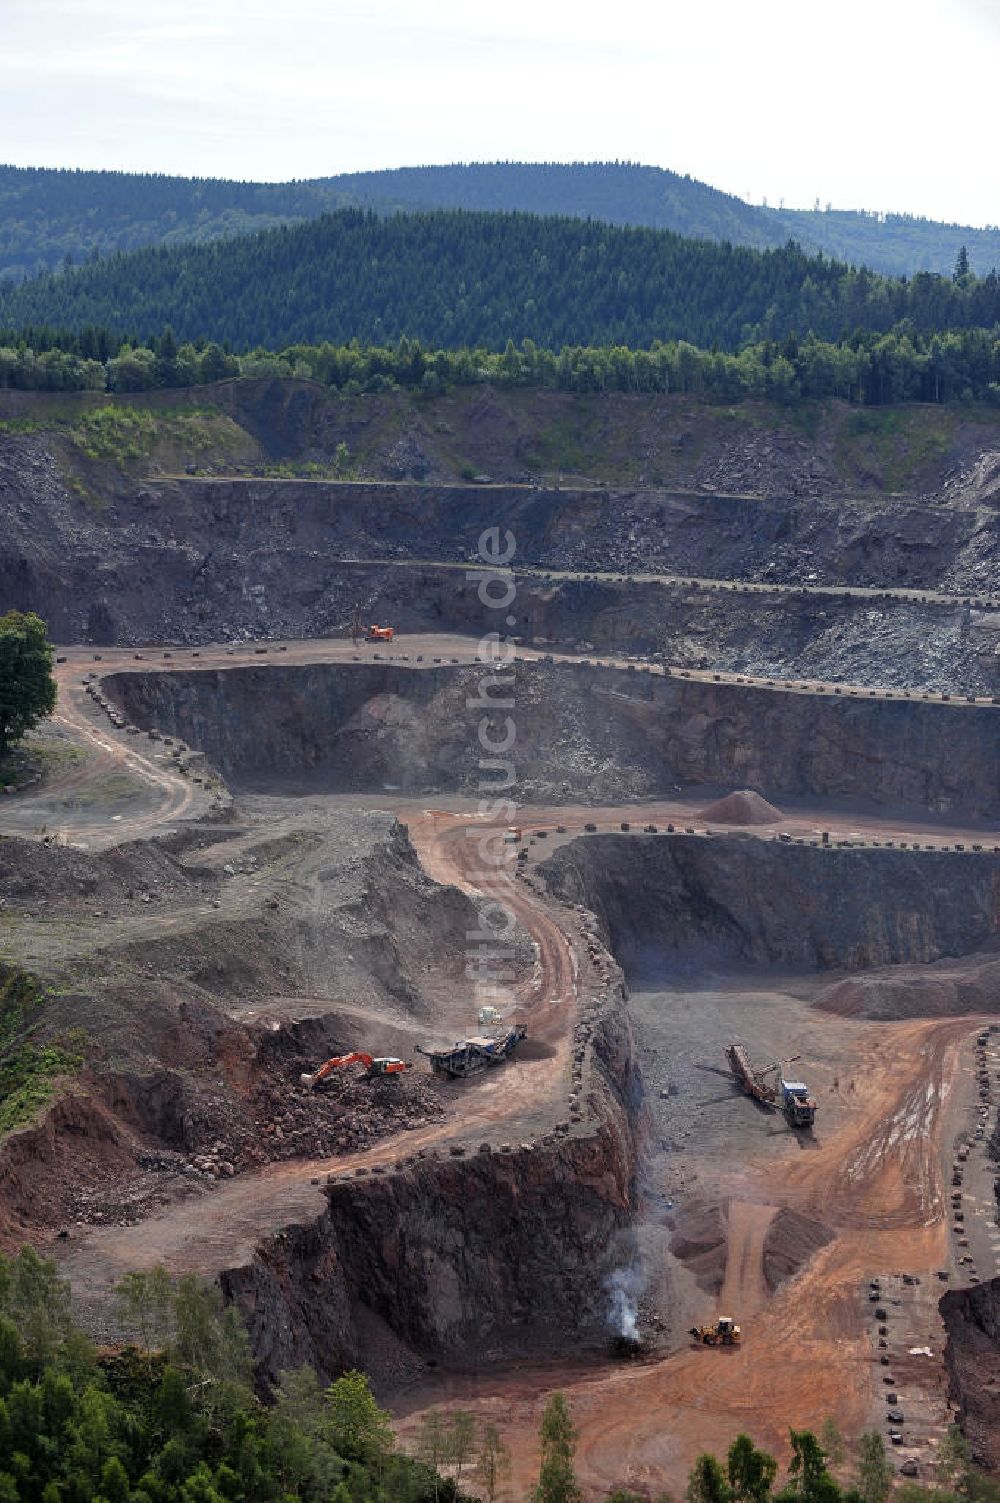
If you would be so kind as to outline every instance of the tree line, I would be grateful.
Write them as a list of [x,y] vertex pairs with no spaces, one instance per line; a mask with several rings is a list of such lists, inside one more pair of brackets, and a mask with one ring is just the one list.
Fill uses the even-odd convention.
[[707,350],[739,352],[745,345],[809,335],[833,343],[904,328],[922,339],[939,332],[995,328],[1000,322],[1000,275],[937,275],[891,278],[803,252],[796,244],[766,251],[682,237],[671,232],[528,214],[451,211],[383,216],[347,209],[312,221],[210,243],[160,247],[114,255],[73,270],[39,277],[0,293],[0,325],[46,324],[79,332],[91,325],[138,334],[145,343],[169,325],[182,342],[203,339],[241,351],[316,343],[386,345],[405,337],[432,348],[504,350],[527,340],[554,351],[571,345],[647,349],[655,342],[685,341]]
[[348,397],[404,388],[432,398],[454,388],[482,384],[588,392],[686,393],[726,404],[757,396],[787,403],[835,398],[868,406],[905,402],[1000,401],[1000,328],[920,335],[906,326],[883,335],[869,334],[838,342],[791,336],[748,344],[737,352],[703,349],[684,341],[654,342],[649,348],[569,346],[555,351],[528,341],[497,351],[484,348],[433,349],[405,337],[390,345],[294,344],[273,352],[260,347],[240,355],[211,340],[178,342],[171,330],[145,344],[92,325],[76,333],[41,327],[0,331],[0,387],[30,391],[131,393],[197,386],[231,378],[314,380]]
[[[125,1275],[115,1290],[118,1321],[131,1340],[99,1350],[72,1319],[69,1287],[54,1262],[25,1247],[12,1259],[0,1257],[0,1503],[364,1503],[503,1503],[511,1498],[511,1454],[498,1429],[464,1410],[428,1410],[407,1447],[396,1441],[389,1415],[378,1406],[364,1373],[351,1371],[325,1386],[308,1367],[284,1373],[266,1399],[255,1391],[246,1331],[233,1307],[224,1307],[219,1291],[190,1274],[174,1279],[161,1267]],[[792,1430],[786,1479],[777,1487],[778,1461],[744,1433],[735,1438],[722,1462],[709,1452],[698,1457],[687,1480],[685,1503],[887,1503],[896,1475],[877,1431],[864,1436],[850,1459],[834,1426],[827,1422],[821,1435]],[[541,1417],[539,1476],[525,1503],[581,1503],[583,1494],[575,1471],[576,1429],[564,1395],[554,1393]],[[998,1486],[970,1465],[964,1440],[953,1430],[938,1447],[929,1489],[909,1482],[895,1491],[900,1503],[997,1503]],[[607,1503],[648,1503],[625,1488],[608,1493]],[[846,1487],[832,1474],[849,1466],[854,1476]]]

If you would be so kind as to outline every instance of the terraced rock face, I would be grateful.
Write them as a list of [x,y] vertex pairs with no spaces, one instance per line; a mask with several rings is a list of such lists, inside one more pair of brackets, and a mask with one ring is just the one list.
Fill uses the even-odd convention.
[[637,1062],[620,984],[609,987],[595,1022],[584,1077],[589,1121],[569,1131],[569,1122],[531,1143],[477,1151],[476,1146],[422,1153],[357,1177],[342,1176],[326,1189],[326,1209],[308,1225],[291,1227],[261,1245],[247,1263],[222,1273],[222,1289],[245,1315],[260,1376],[271,1381],[283,1370],[306,1362],[324,1376],[361,1363],[383,1390],[398,1387],[430,1361],[447,1369],[470,1370],[513,1355],[555,1356],[605,1350],[609,1339],[607,1277],[633,1256],[630,1230],[636,1210],[636,1146],[632,1116],[638,1089]]
[[[507,715],[516,722],[515,758],[521,799],[549,802],[581,797],[597,803],[691,788],[752,786],[773,803],[786,796],[854,800],[874,807],[899,805],[984,819],[1000,812],[1000,709],[777,690],[559,663],[519,663],[508,681],[491,688],[492,701],[508,700],[490,715],[492,740],[503,741]],[[111,676],[106,687],[132,721],[177,736],[202,751],[238,789],[276,787],[346,791],[381,790],[387,785],[412,791],[477,790],[482,786],[476,742],[484,669],[427,666],[418,672],[398,665],[369,663]]]
[[985,943],[1000,930],[1000,856],[924,852],[918,857],[891,850],[826,849],[720,837],[594,835],[582,837],[554,851],[540,869],[551,891],[565,899],[583,903],[597,915],[610,948],[632,978],[647,981],[671,972],[750,965],[808,971],[842,968],[855,970],[964,954]]
[[[515,564],[556,570],[649,571],[661,574],[797,584],[927,587],[973,594],[1000,589],[1000,555],[994,509],[918,501],[826,499],[798,493],[793,483],[766,499],[722,493],[742,489],[738,467],[727,484],[724,466],[700,493],[623,487],[441,484],[277,481],[263,478],[138,478],[109,466],[81,470],[59,435],[0,436],[0,493],[4,500],[5,530],[0,545],[0,592],[9,605],[42,613],[57,640],[105,644],[165,640],[199,643],[246,634],[312,636],[347,627],[354,606],[380,602],[394,612],[400,629],[461,628],[470,611],[459,580],[418,578],[414,587],[387,569],[359,573],[347,560],[470,562],[484,528],[510,529],[516,541]],[[697,602],[669,602],[643,586],[558,585],[522,602],[521,628],[530,633],[634,643],[643,650],[682,646],[684,614],[693,613],[694,634],[712,654],[713,633],[699,628]],[[865,633],[845,622],[844,642],[822,640],[842,624],[839,607],[824,618],[793,620],[785,655],[812,642],[849,672],[851,654],[865,656]],[[723,633],[732,660],[761,640],[773,658],[781,638],[764,609],[744,643],[738,622]],[[978,647],[991,651],[996,641],[971,642],[928,612],[938,637],[952,641],[964,674],[974,674]],[[264,416],[260,430],[270,451],[285,455],[284,442]],[[917,627],[904,613],[899,628],[904,639]],[[910,647],[915,671],[922,655],[915,639]],[[764,468],[754,488],[772,483]],[[21,403],[18,418],[37,409]]]

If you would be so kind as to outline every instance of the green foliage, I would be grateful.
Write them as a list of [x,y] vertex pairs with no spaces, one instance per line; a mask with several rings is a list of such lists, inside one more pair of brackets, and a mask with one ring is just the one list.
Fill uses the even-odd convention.
[[156,423],[152,412],[131,407],[103,406],[85,411],[72,431],[72,437],[84,455],[94,460],[109,458],[121,464],[144,455],[152,445],[156,432]]
[[966,1440],[957,1426],[951,1426],[941,1441],[936,1454],[935,1467],[939,1486],[948,1491],[958,1492],[963,1491],[963,1481],[969,1470],[969,1448]]
[[[647,348],[573,345],[553,351],[528,340],[499,352],[482,347],[432,350],[404,337],[392,345],[295,344],[276,354],[261,350],[224,358],[227,374],[253,378],[312,379],[350,398],[403,388],[426,401],[428,374],[438,395],[454,387],[489,383],[509,387],[557,389],[598,396],[602,392],[681,393],[728,405],[753,397],[770,399],[788,409],[788,421],[813,438],[828,398],[860,404],[858,433],[885,434],[897,404],[912,402],[942,404],[973,399],[1000,406],[1000,329],[978,328],[920,334],[907,324],[886,333],[856,333],[839,342],[807,337],[744,343],[737,352],[700,349],[685,340],[653,340]],[[240,431],[216,409],[196,407],[161,409],[104,405],[81,412],[69,403],[46,406],[46,419],[18,419],[0,424],[0,430],[13,432],[64,429],[83,455],[127,465],[165,442],[189,455],[237,440]],[[93,336],[41,327],[0,336],[17,340],[25,360],[7,372],[7,383],[32,389],[39,367],[35,349],[77,362]],[[102,386],[123,391],[123,371],[141,368],[146,374],[137,391],[157,388],[162,364],[155,339],[150,347],[128,346],[107,334],[111,354],[100,368]],[[576,427],[583,413],[551,431],[542,460],[560,468],[575,468],[586,435]],[[357,472],[346,444],[340,441],[331,464],[281,462],[270,469],[274,475],[350,478]],[[216,378],[212,349],[185,345],[173,367],[192,387]],[[931,429],[925,447],[929,452],[942,442],[938,429]],[[3,352],[0,348],[0,388],[5,384]]]
[[51,1097],[54,1081],[60,1077],[74,1074],[82,1067],[85,1036],[81,1030],[73,1030],[64,1036],[39,1043],[29,1037],[41,1021],[45,995],[34,978],[17,968],[0,964],[0,1135],[33,1120],[39,1110]]
[[885,1503],[891,1493],[894,1471],[887,1457],[884,1442],[880,1433],[872,1430],[861,1437],[858,1448],[857,1471],[857,1488],[863,1503]]
[[730,1496],[739,1503],[765,1503],[770,1493],[777,1471],[777,1464],[774,1458],[767,1453],[756,1448],[748,1435],[741,1434],[733,1442],[728,1453],[727,1468]]
[[330,1436],[338,1451],[349,1459],[380,1465],[393,1446],[393,1438],[388,1418],[376,1405],[366,1375],[353,1369],[344,1374],[326,1390],[325,1397]]
[[846,1449],[843,1436],[836,1422],[832,1417],[828,1416],[823,1422],[819,1434],[820,1443],[827,1456],[828,1462],[835,1467],[840,1467],[845,1461]]
[[715,1457],[706,1453],[698,1457],[691,1471],[685,1496],[688,1503],[730,1503],[732,1493],[723,1467]]
[[576,1432],[563,1395],[555,1392],[546,1404],[540,1427],[541,1455],[539,1481],[533,1495],[534,1503],[581,1503],[582,1495],[573,1466]]
[[78,1033],[63,1043],[52,1042],[39,1046],[29,1042],[0,1059],[0,1136],[35,1119],[40,1109],[51,1099],[54,1083],[57,1079],[75,1074],[83,1067],[83,1054],[79,1048],[64,1047],[82,1039]]
[[836,1503],[840,1496],[840,1489],[828,1471],[826,1454],[815,1435],[809,1431],[792,1431],[790,1435],[792,1457],[789,1468],[789,1482],[783,1496],[789,1499],[797,1499],[804,1503]]
[[126,1327],[135,1331],[146,1354],[165,1345],[172,1329],[173,1288],[168,1274],[161,1265],[148,1272],[134,1271],[123,1276],[116,1288],[116,1293],[120,1317]]
[[[217,1292],[190,1279],[170,1280],[162,1269],[127,1276],[118,1288],[124,1314],[146,1325],[147,1349],[132,1347],[98,1356],[71,1322],[68,1288],[53,1264],[25,1248],[13,1261],[0,1258],[0,1503],[244,1503],[428,1503],[434,1490],[426,1467],[392,1450],[388,1418],[374,1403],[366,1379],[353,1372],[324,1392],[309,1370],[283,1375],[271,1407],[256,1398],[245,1361],[246,1339],[220,1305]],[[447,1503],[456,1503],[454,1484],[440,1484]]]
[[53,673],[53,649],[48,640],[45,622],[34,614],[11,611],[0,617],[0,756],[42,719],[51,714],[55,708],[57,692]]
[[940,223],[911,215],[825,209],[789,210],[753,205],[685,175],[633,162],[539,163],[496,162],[408,168],[350,174],[304,182],[265,184],[123,173],[0,167],[0,277],[16,280],[44,271],[60,272],[89,258],[150,244],[198,241],[255,231],[351,205],[370,205],[382,212],[433,207],[534,212],[669,229],[690,236],[763,248],[783,246],[790,238],[829,255],[904,275],[927,269],[950,274],[960,241],[970,248],[977,268],[1000,264],[1000,233],[994,228],[978,229]]
[[[860,333],[882,334],[904,327],[915,337],[946,330],[991,329],[1000,321],[1000,277],[950,277],[920,271],[910,279],[892,278],[805,252],[794,242],[764,251],[657,230],[527,214],[443,211],[383,217],[354,209],[236,239],[138,250],[31,280],[0,294],[0,321],[12,328],[52,324],[87,337],[80,358],[99,358],[103,329],[168,339],[165,353],[122,348],[113,359],[112,385],[122,391],[186,383],[195,364],[182,341],[211,341],[197,358],[202,380],[220,380],[236,369],[226,350],[359,340],[379,345],[403,339],[506,352],[529,339],[555,349],[576,344],[646,348],[654,341],[687,341],[704,349],[737,350],[748,342],[792,340],[807,333],[832,343]],[[782,348],[772,358],[774,387],[794,387],[794,357]],[[421,387],[428,367],[418,353],[406,382]]]
[[487,1423],[483,1426],[476,1466],[476,1475],[483,1494],[484,1503],[495,1503],[505,1495],[505,1484],[510,1475],[511,1465],[510,1453],[501,1438],[499,1431],[495,1425]]

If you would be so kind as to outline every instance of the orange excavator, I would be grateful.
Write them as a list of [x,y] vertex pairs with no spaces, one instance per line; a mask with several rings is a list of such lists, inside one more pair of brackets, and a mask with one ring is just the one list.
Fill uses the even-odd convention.
[[372,642],[379,641],[392,642],[394,635],[394,627],[390,626],[382,626],[375,624],[371,624],[368,629],[367,641]]
[[314,1074],[303,1073],[300,1077],[301,1083],[310,1089],[314,1088],[336,1069],[360,1062],[365,1066],[365,1079],[372,1080],[385,1076],[401,1074],[412,1067],[402,1059],[391,1057],[374,1057],[363,1051],[353,1051],[327,1060]]

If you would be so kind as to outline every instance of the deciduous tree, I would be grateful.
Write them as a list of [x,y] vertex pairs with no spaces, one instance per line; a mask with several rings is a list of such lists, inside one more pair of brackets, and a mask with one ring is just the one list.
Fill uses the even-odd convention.
[[41,720],[53,712],[56,702],[56,685],[52,674],[53,650],[48,640],[46,625],[36,614],[11,611],[0,618],[0,755]]

